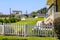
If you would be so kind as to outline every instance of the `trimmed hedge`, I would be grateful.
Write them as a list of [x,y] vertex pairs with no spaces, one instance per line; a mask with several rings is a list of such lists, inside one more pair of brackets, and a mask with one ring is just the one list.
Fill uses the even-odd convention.
[[10,39],[8,38],[4,38],[1,40],[26,40],[28,39],[24,39],[14,38]]
[[20,19],[16,18],[10,18],[8,19],[4,18],[6,19],[0,19],[0,22],[3,23],[12,23],[20,21]]

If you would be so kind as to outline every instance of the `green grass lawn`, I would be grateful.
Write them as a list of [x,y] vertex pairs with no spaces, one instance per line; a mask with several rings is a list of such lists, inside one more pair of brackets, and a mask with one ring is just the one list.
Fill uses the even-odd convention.
[[22,25],[27,24],[31,25],[35,25],[37,22],[38,21],[44,20],[44,18],[42,17],[38,18],[34,18],[29,20],[20,21],[12,24],[15,25],[20,25],[21,24]]
[[[0,34],[0,40],[57,40],[56,36],[55,38],[53,37],[26,37],[14,36],[1,36]],[[32,31],[32,27],[33,27],[35,26],[31,26],[31,25],[35,25],[37,22],[38,21],[44,20],[44,18],[43,17],[39,18],[36,18],[28,20],[16,22],[17,23],[10,23],[13,25],[18,25],[23,24],[21,25],[28,24],[30,25],[29,27],[29,33],[33,32]],[[16,29],[15,28],[15,30],[16,30]]]
[[[12,23],[10,24],[16,26],[19,25],[25,26],[23,25],[28,24],[28,30],[29,34],[32,34],[32,28],[36,25],[37,21],[41,21],[45,19],[42,17],[39,18],[35,18],[27,20],[21,21],[14,23]],[[20,29],[18,28],[14,30]],[[23,27],[23,29],[24,29],[24,28]]]
[[0,36],[0,40],[4,40],[2,39],[7,40],[57,40],[56,36],[55,38],[53,37],[26,37],[14,36]]
[[[45,20],[44,19],[44,17],[40,17],[38,18],[27,18],[27,20],[23,20],[15,23],[10,23],[13,25],[20,25],[21,24],[22,25],[27,24],[31,25],[35,25],[37,21]],[[0,19],[6,19],[3,17],[1,18]],[[8,17],[7,18],[8,20]]]

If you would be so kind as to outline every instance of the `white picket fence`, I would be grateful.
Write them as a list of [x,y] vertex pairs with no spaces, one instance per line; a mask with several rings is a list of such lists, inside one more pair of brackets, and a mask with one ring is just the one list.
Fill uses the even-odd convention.
[[[34,25],[27,25],[29,24],[21,25],[14,25],[7,24],[3,25],[0,25],[0,34],[5,35],[11,35],[24,36],[54,36],[53,28],[51,26],[50,28],[45,25],[42,27],[38,26],[40,27],[38,27]],[[46,27],[45,28],[45,26],[46,26]]]

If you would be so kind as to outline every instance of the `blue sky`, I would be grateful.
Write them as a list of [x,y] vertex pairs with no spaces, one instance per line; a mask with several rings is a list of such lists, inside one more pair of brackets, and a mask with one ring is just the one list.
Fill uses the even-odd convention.
[[13,10],[20,10],[24,12],[22,13],[25,13],[27,9],[28,13],[32,13],[30,12],[38,10],[44,7],[46,7],[46,0],[0,0],[0,12],[4,13],[5,14],[9,14],[9,8],[11,8]]

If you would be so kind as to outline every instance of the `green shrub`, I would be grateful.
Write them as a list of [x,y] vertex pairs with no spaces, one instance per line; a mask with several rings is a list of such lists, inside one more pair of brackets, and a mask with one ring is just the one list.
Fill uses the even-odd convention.
[[4,23],[10,23],[9,19],[4,19]]
[[20,21],[19,19],[15,18],[9,18],[9,21],[12,23]]
[[4,23],[3,19],[0,19],[0,24],[1,22],[3,26],[3,21]]
[[8,38],[4,38],[1,40],[8,40]]
[[3,22],[3,19],[0,19],[0,22]]
[[20,21],[20,19],[16,18],[10,18],[8,19],[4,18],[6,19],[0,19],[0,22],[3,23],[12,23]]
[[28,39],[24,39],[14,38],[2,38],[2,40],[26,40]]
[[9,20],[12,24],[13,23],[17,21],[13,18],[9,18]]

